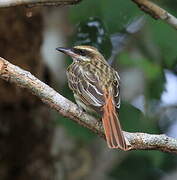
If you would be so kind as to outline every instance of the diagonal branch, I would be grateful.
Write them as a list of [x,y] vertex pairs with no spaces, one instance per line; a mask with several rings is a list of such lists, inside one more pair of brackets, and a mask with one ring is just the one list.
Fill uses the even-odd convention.
[[[67,99],[58,93],[53,89],[35,77],[29,72],[22,69],[10,63],[4,59],[0,57],[0,78],[13,83],[17,85],[22,88],[25,88],[37,96],[46,104],[57,111],[62,115],[69,118],[77,123],[90,129],[101,137],[105,138],[103,129],[101,121],[98,120],[82,111],[78,106]],[[177,153],[177,139],[171,138],[165,135],[155,135],[143,133],[135,133],[123,132],[131,144],[133,149],[159,150],[166,152]]]
[[167,23],[177,30],[177,19],[176,17],[172,15],[168,12],[152,2],[148,0],[131,0],[139,6],[139,8],[148,14],[150,14],[153,18],[158,19],[160,19]]
[[80,2],[82,0],[0,0],[0,8],[3,8],[15,6],[25,6],[23,5],[30,6],[44,5],[48,5],[59,6],[61,5],[64,6],[62,5],[67,5],[76,4]]

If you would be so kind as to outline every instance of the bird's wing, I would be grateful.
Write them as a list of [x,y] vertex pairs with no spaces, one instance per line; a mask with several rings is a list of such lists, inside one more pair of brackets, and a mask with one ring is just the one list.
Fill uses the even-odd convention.
[[116,108],[119,109],[120,107],[120,78],[117,72],[115,70],[115,74],[114,78],[115,76],[113,85],[114,89],[114,96]]
[[68,73],[68,77],[69,83],[70,88],[77,94],[84,103],[90,105],[98,107],[101,107],[105,103],[104,99],[103,92],[99,85],[99,80],[95,73],[92,73],[88,71],[81,69],[83,68],[76,64],[74,64],[73,66],[72,64],[70,71],[72,73]]

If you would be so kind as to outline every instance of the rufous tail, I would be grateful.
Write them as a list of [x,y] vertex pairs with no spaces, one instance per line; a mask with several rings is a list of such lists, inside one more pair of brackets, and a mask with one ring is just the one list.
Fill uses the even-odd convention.
[[119,121],[118,116],[116,112],[114,100],[112,96],[106,93],[105,96],[105,104],[103,107],[103,115],[102,120],[105,132],[107,143],[109,148],[119,148],[123,150],[127,150],[129,149],[122,131],[121,126]]

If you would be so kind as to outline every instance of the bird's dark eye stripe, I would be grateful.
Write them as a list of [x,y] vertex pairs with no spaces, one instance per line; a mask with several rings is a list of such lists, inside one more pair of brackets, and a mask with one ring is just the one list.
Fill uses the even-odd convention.
[[86,50],[78,49],[77,48],[73,48],[73,52],[82,56],[86,56],[90,53]]

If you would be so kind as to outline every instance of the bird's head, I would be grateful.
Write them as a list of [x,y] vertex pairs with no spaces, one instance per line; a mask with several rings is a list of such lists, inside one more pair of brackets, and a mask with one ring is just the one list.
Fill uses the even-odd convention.
[[78,62],[82,61],[89,62],[90,62],[94,60],[100,61],[98,60],[105,61],[104,58],[99,51],[95,48],[91,46],[81,45],[79,46],[75,46],[72,48],[67,48],[59,47],[55,49],[57,50],[64,53],[65,54],[70,56],[71,58],[72,56],[73,61]]

